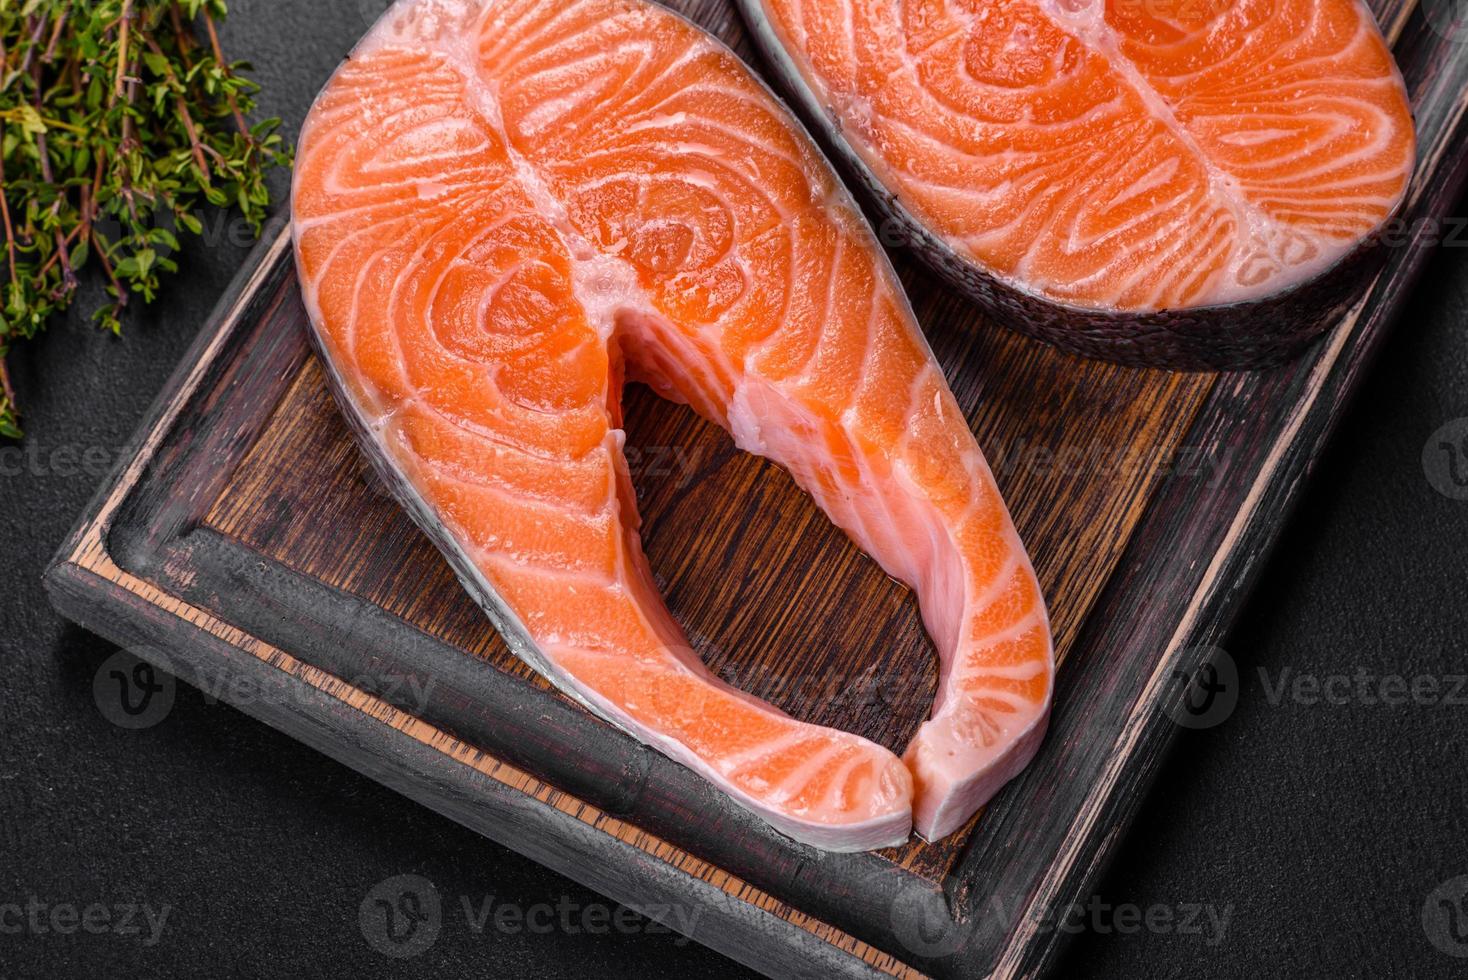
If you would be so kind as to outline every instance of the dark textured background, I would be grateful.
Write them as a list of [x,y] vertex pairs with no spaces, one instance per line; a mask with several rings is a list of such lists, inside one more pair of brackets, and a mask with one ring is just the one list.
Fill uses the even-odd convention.
[[[0,448],[0,561],[5,587],[0,614],[0,902],[169,906],[160,942],[119,935],[0,934],[0,977],[245,976],[729,976],[737,971],[726,959],[665,933],[591,935],[558,927],[546,935],[470,929],[459,902],[570,908],[573,926],[598,896],[377,786],[240,714],[184,687],[166,721],[133,734],[104,721],[91,696],[92,677],[113,648],[52,613],[38,577],[245,254],[226,240],[189,247],[163,301],[132,319],[121,341],[70,321],[10,357],[29,429],[25,446]],[[1228,648],[1244,678],[1239,706],[1221,726],[1183,735],[1139,817],[1063,965],[1062,974],[1105,977],[1442,977],[1468,974],[1468,959],[1452,959],[1430,943],[1422,915],[1430,893],[1468,870],[1468,705],[1271,704],[1270,690],[1283,676],[1370,673],[1443,678],[1468,672],[1468,504],[1436,493],[1423,471],[1422,448],[1443,423],[1468,415],[1468,249],[1441,248],[1329,450]],[[314,94],[381,0],[235,0],[225,47],[257,64],[264,109],[295,128]],[[433,948],[412,960],[387,960],[364,941],[358,908],[376,882],[405,872],[427,877],[445,901],[444,927]],[[1123,907],[1169,909],[1177,922],[1194,904],[1228,917],[1225,935],[1113,929],[1133,922]]]

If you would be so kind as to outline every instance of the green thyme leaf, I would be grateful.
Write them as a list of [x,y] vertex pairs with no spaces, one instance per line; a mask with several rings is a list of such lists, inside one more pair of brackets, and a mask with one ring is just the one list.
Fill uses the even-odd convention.
[[292,151],[277,133],[279,119],[250,122],[257,86],[244,77],[246,63],[227,61],[218,41],[217,22],[228,13],[225,0],[0,0],[0,218],[6,243],[0,267],[0,437],[20,438],[18,411],[4,359],[13,345],[32,337],[73,303],[84,275],[101,277],[110,300],[91,313],[99,327],[120,334],[130,300],[152,301],[166,276],[176,271],[180,236],[199,236],[207,225],[200,213],[207,207],[232,207],[258,236],[270,208],[269,171],[291,165]]

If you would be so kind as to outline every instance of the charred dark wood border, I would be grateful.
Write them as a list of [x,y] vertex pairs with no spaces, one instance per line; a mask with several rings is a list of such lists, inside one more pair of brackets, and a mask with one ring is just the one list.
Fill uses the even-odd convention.
[[[244,712],[447,817],[567,875],[675,929],[686,920],[665,910],[697,907],[701,913],[690,936],[765,974],[822,977],[873,977],[907,973],[892,959],[833,931],[808,929],[787,907],[752,894],[731,897],[728,877],[692,874],[669,861],[652,859],[645,845],[587,819],[586,807],[548,799],[533,789],[540,784],[470,746],[434,730],[411,734],[391,723],[395,710],[322,674],[307,681],[287,667],[291,695],[277,699],[250,698],[235,705]],[[282,667],[185,618],[146,595],[119,588],[116,580],[69,562],[55,567],[46,579],[54,604],[84,626],[144,653],[168,651],[165,667],[195,685],[221,683],[225,689],[266,690],[280,687]]]
[[[554,693],[491,668],[385,612],[256,553],[203,524],[202,517],[277,405],[307,349],[297,313],[301,302],[283,239],[262,258],[257,287],[244,295],[238,313],[228,316],[211,355],[196,363],[202,371],[174,426],[148,458],[142,480],[132,492],[118,495],[116,515],[101,530],[100,541],[120,569],[337,678],[370,691],[428,691],[417,717],[541,778],[609,814],[688,848],[748,883],[770,890],[842,929],[857,929],[885,949],[902,947],[887,921],[899,894],[926,894],[934,914],[947,914],[937,887],[873,854],[832,854],[794,843],[731,802],[690,771],[618,732]],[[411,678],[420,684],[389,685],[386,678]]]
[[[728,866],[748,863],[769,878],[798,881],[807,862],[874,861],[869,855],[824,855],[786,840],[726,801],[683,768],[644,750],[551,693],[482,665],[447,646],[246,550],[199,524],[211,489],[220,486],[265,422],[305,351],[302,335],[272,330],[273,314],[296,295],[286,237],[261,245],[155,405],[152,418],[45,574],[49,594],[60,612],[193,683],[222,691],[291,689],[289,696],[243,699],[236,707],[417,800],[638,910],[693,904],[702,910],[694,938],[764,972],[829,976],[909,975],[913,972],[894,958],[735,876]],[[409,672],[435,680],[424,719],[371,692]],[[728,844],[730,861],[715,865],[655,836],[661,825],[687,836],[690,826]],[[881,918],[881,876],[865,870],[845,876],[863,886],[843,896],[859,918]],[[545,769],[547,751],[560,781],[554,788],[503,759],[517,754]],[[341,630],[362,639],[361,648],[342,650]],[[486,751],[485,745],[503,745],[503,756]]]
[[[1085,667],[1059,675],[1050,737],[1058,738],[1065,761],[1058,771],[1087,787],[1079,800],[1032,771],[993,808],[951,883],[959,908],[1007,910],[1003,929],[978,928],[962,975],[1034,976],[1052,962],[1066,936],[1043,928],[1044,917],[1087,897],[1140,804],[1178,727],[1170,718],[1249,593],[1320,452],[1417,280],[1468,180],[1468,45],[1445,38],[1415,2],[1398,5],[1386,1],[1371,4],[1396,49],[1414,106],[1419,135],[1418,173],[1402,213],[1407,232],[1361,300],[1317,349],[1287,371],[1221,376],[1188,437],[1189,444],[1228,446],[1238,454],[1219,493],[1204,496],[1176,480],[1161,488],[1078,643],[1076,656]],[[1100,725],[1097,720],[1124,705],[1120,716]]]
[[[791,843],[729,803],[686,770],[620,736],[544,689],[481,665],[398,620],[262,557],[202,525],[203,517],[308,355],[301,332],[282,328],[297,300],[285,238],[262,244],[157,402],[122,464],[101,491],[46,573],[49,592],[63,613],[146,656],[157,650],[184,679],[285,678],[299,697],[240,705],[245,711],[419,801],[635,908],[683,901],[707,910],[692,937],[772,975],[1034,975],[1052,963],[1063,935],[1042,925],[1053,911],[1085,896],[1129,823],[1175,731],[1168,712],[1237,611],[1320,449],[1426,260],[1439,220],[1455,204],[1468,176],[1468,48],[1440,37],[1412,2],[1381,18],[1396,46],[1417,108],[1423,158],[1405,213],[1411,242],[1391,250],[1382,275],[1330,336],[1287,370],[1219,376],[1186,441],[1227,450],[1225,480],[1211,488],[1175,478],[1162,483],[1060,675],[1050,737],[1031,768],[996,800],[942,887],[872,855],[829,855]],[[417,713],[372,692],[376,679],[392,675],[433,677],[433,694]]]

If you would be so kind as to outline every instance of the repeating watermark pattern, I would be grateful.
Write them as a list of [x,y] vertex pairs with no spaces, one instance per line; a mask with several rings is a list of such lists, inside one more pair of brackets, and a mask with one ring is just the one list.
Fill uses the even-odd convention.
[[921,706],[914,703],[919,700],[931,701],[933,674],[912,671],[866,672],[855,674],[842,670],[829,670],[816,672],[786,673],[759,666],[727,664],[718,670],[718,676],[728,684],[762,700],[777,703],[824,703],[845,714],[871,708],[891,713],[902,713]]
[[1199,730],[1215,727],[1228,719],[1237,707],[1240,695],[1240,680],[1237,665],[1231,655],[1220,647],[1206,646],[1187,650],[1180,659],[1197,663],[1193,668],[1174,668],[1170,676],[1170,685],[1163,695],[1162,703],[1167,716],[1175,723],[1184,728]]
[[50,902],[31,894],[25,901],[0,902],[0,935],[65,936],[81,934],[98,936],[107,935],[118,936],[146,947],[158,945],[173,908],[166,903],[157,908],[146,902],[93,903],[82,905],[72,902]]
[[1427,440],[1422,450],[1422,466],[1427,479],[1432,488],[1447,498],[1455,500],[1468,500],[1468,416],[1449,421],[1436,430]]
[[1421,915],[1423,928],[1430,943],[1441,952],[1454,958],[1468,958],[1468,875],[1462,875],[1444,882],[1431,892],[1424,903]]
[[419,875],[403,874],[383,880],[370,889],[359,907],[359,924],[363,937],[371,948],[388,957],[402,959],[418,956],[435,944],[442,927],[442,904],[437,890],[431,881]]
[[1231,458],[1231,451],[1214,446],[1150,447],[1143,448],[1127,445],[1072,443],[1052,446],[1022,438],[1011,444],[996,444],[985,449],[992,470],[997,476],[1006,477],[1021,473],[1042,477],[1074,478],[1088,476],[1121,477],[1147,474],[1201,479],[1211,488],[1219,485],[1226,475]]
[[[168,717],[175,705],[177,684],[168,654],[154,648],[139,651],[119,650],[102,662],[93,678],[93,699],[100,714],[115,725],[131,731],[152,728]],[[280,670],[259,677],[228,673],[202,664],[193,680],[206,705],[226,703],[243,710],[255,705],[303,706],[319,696],[315,688]],[[344,681],[350,686],[416,715],[424,713],[438,682],[431,674],[384,673],[358,676]]]
[[470,931],[478,935],[488,931],[510,935],[522,933],[542,935],[557,933],[569,935],[601,935],[676,934],[675,945],[686,945],[703,912],[702,908],[674,904],[646,906],[644,914],[625,906],[600,902],[581,903],[564,894],[555,903],[543,902],[526,904],[499,901],[491,894],[476,899],[463,894],[459,898],[459,908]]
[[1468,675],[1445,675],[1419,674],[1410,676],[1393,673],[1380,674],[1365,666],[1357,666],[1354,671],[1325,674],[1299,672],[1287,665],[1273,677],[1262,667],[1257,670],[1267,702],[1274,708],[1286,702],[1306,706],[1343,706],[1348,705],[1396,707],[1407,706],[1434,707],[1468,707]]
[[0,446],[0,476],[11,477],[23,476],[38,479],[52,478],[71,479],[80,477],[99,478],[107,474],[118,459],[119,451],[111,447],[98,444],[68,443],[48,447],[38,440],[28,439],[19,444]]
[[565,894],[554,902],[521,903],[501,900],[491,894],[476,896],[461,893],[454,902],[445,903],[431,880],[416,874],[401,874],[373,885],[359,907],[359,924],[367,945],[386,956],[399,959],[415,957],[431,948],[447,925],[460,922],[470,934],[529,935],[599,935],[678,934],[673,942],[684,946],[695,931],[704,909],[676,904],[647,906],[641,912],[614,903],[580,902]]
[[1021,926],[1039,936],[1057,934],[1072,936],[1088,932],[1100,935],[1132,935],[1143,933],[1197,938],[1205,947],[1212,948],[1224,943],[1235,906],[1196,902],[1153,903],[1145,906],[1132,903],[1109,903],[1097,895],[1070,904],[1019,911],[994,898],[987,905],[987,912],[957,923],[938,902],[916,889],[904,890],[893,905],[890,920],[894,935],[907,951],[924,958],[941,959],[959,954],[971,946],[981,932],[1011,932]]
[[684,489],[690,485],[701,464],[701,451],[696,447],[656,445],[626,445],[623,450],[630,476],[636,485],[648,480],[659,481],[673,479],[678,489]]
[[[1260,665],[1254,670],[1266,704],[1273,709],[1285,705],[1313,707],[1464,708],[1468,706],[1468,674],[1398,673],[1381,671],[1367,664],[1325,673],[1301,670],[1289,665],[1274,670]],[[1171,688],[1164,696],[1163,707],[1170,719],[1184,728],[1203,729],[1215,727],[1230,718],[1242,695],[1241,677],[1236,662],[1226,651],[1215,647],[1200,648],[1197,666],[1190,671],[1181,668],[1173,670]]]
[[[634,488],[639,494],[654,482],[672,480],[677,491],[687,489],[696,477],[703,462],[703,449],[692,446],[649,445],[627,444],[623,448],[623,454]],[[363,459],[358,472],[361,492],[372,498],[382,500],[398,506],[402,503],[387,481],[382,478],[372,464]]]
[[[716,640],[689,625],[685,630],[692,646],[677,649],[677,653],[690,655],[708,663],[720,664],[713,671],[727,684],[762,700],[777,704],[826,704],[839,713],[848,715],[868,708],[898,715],[919,711],[930,705],[937,671],[883,669],[880,664],[856,672],[842,669],[790,672],[762,664],[724,662],[729,651]],[[670,585],[667,579],[655,570],[653,579],[662,593],[668,592]]]
[[93,678],[92,692],[95,705],[104,718],[118,727],[129,730],[143,730],[157,725],[171,712],[176,696],[176,680],[172,672],[166,668],[169,663],[167,656],[160,651],[150,650],[145,660],[128,650],[117,650],[100,665]]
[[1428,22],[1434,31],[1444,39],[1454,43],[1468,43],[1468,3],[1463,0],[1422,0],[1421,5]]
[[[196,684],[206,704],[213,705],[223,702],[242,708],[257,704],[278,705],[303,705],[317,698],[316,689],[283,672],[273,672],[260,679],[244,675],[231,675],[206,668],[197,679]],[[437,683],[433,675],[386,672],[379,675],[363,675],[343,681],[349,686],[415,714],[423,714]]]
[[1414,219],[1392,218],[1382,224],[1372,235],[1375,240],[1389,248],[1400,248],[1416,244],[1424,248],[1459,248],[1468,247],[1468,217],[1452,216],[1425,216]]
[[[257,235],[255,226],[246,218],[232,210],[210,209],[196,216],[199,223],[198,231],[180,228],[171,212],[155,212],[143,219],[147,229],[150,250],[153,254],[153,261],[169,258],[181,248],[193,243],[209,251],[224,247],[246,249],[254,247],[259,241],[272,241],[289,227],[290,217],[287,209],[279,210],[262,221]],[[116,241],[124,235],[122,225],[113,217],[104,217],[94,223],[99,236],[105,241]]]

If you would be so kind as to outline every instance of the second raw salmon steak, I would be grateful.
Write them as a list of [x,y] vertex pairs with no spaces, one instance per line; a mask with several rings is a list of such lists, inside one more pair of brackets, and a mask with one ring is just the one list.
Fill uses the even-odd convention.
[[1008,325],[1074,351],[1135,363],[1182,367],[1250,367],[1281,359],[1329,324],[1365,283],[1378,250],[1371,240],[1403,200],[1414,157],[1414,129],[1405,86],[1369,9],[1356,0],[738,0],[761,47],[793,98],[888,215],[889,229]]
[[[303,129],[292,204],[297,263],[314,332],[339,401],[366,452],[520,657],[586,708],[694,770],[787,835],[825,849],[861,850],[952,833],[1033,756],[1047,721],[1055,667],[1043,595],[990,472],[871,230],[801,128],[729,50],[684,20],[642,0],[402,0],[386,13],[320,95]],[[711,675],[660,597],[642,550],[621,425],[621,392],[626,379],[642,381],[725,428],[739,447],[780,463],[855,542],[916,593],[942,662],[936,705],[903,757],[851,733],[800,722]]]

